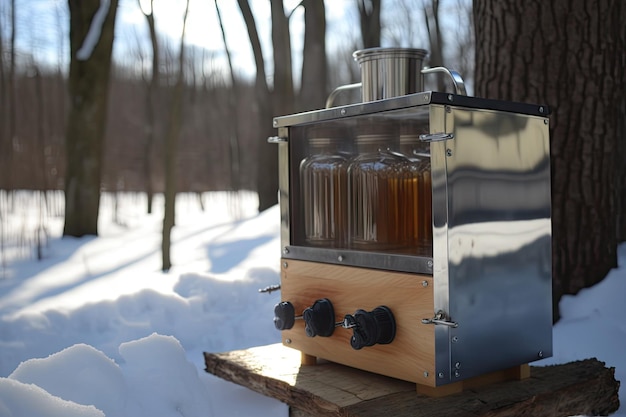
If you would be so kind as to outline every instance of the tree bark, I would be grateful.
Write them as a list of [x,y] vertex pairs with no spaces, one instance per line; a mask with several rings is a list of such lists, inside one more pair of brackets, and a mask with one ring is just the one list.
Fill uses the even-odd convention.
[[553,112],[550,118],[551,149],[553,246],[553,296],[556,321],[558,317],[558,302],[562,294],[573,294],[600,281],[617,264],[616,251],[619,189],[624,187],[624,154],[617,160],[624,137],[623,124],[619,128],[620,114],[624,107],[624,92],[626,85],[623,68],[626,48],[624,40],[626,5],[620,0],[600,0],[593,2],[581,0],[563,0],[549,5],[537,0],[474,0],[476,43],[476,95],[482,97],[548,104]]
[[16,53],[15,46],[17,34],[16,21],[16,0],[11,0],[10,10],[10,24],[8,76],[5,76],[5,68],[3,46],[4,48],[4,41],[0,35],[0,77],[1,88],[0,93],[0,104],[5,111],[0,112],[0,186],[10,190],[14,173],[13,172],[13,143],[17,140],[16,135],[17,118],[16,113],[15,90],[15,81]]
[[260,212],[277,204],[278,180],[278,153],[276,148],[266,143],[263,139],[275,134],[272,124],[273,109],[272,102],[272,95],[267,84],[263,55],[256,25],[249,5],[248,0],[238,0],[238,4],[246,25],[254,56],[256,69],[255,88],[259,126],[261,127],[259,137],[257,189],[259,203],[258,208]]
[[359,12],[361,35],[363,44],[363,48],[372,48],[381,46],[381,4],[382,0],[358,0],[357,4]]
[[308,110],[324,108],[326,99],[328,94],[327,89],[327,75],[326,44],[325,40],[326,32],[325,7],[323,1],[315,0],[304,0],[302,3],[305,9],[305,25],[303,55],[303,62],[301,80],[301,87],[299,97],[299,109],[303,111]]
[[271,5],[272,27],[272,39],[274,67],[274,90],[274,109],[275,115],[283,115],[288,114],[294,111],[294,96],[293,77],[289,25],[289,21],[284,11],[283,0],[270,0]]
[[[282,0],[270,0],[271,6],[272,34],[273,57],[274,67],[272,101],[273,115],[277,116],[293,113],[295,108],[295,97],[294,93],[289,26],[289,20],[285,14]],[[260,184],[263,188],[259,193],[259,212],[278,204],[278,153],[275,147],[266,145],[261,147],[263,158],[260,168],[260,178],[265,177],[264,181]]]
[[230,183],[234,191],[238,192],[240,189],[240,165],[239,128],[239,120],[237,112],[237,105],[240,96],[239,92],[239,88],[231,56],[230,50],[227,44],[226,34],[224,25],[219,6],[216,0],[214,2],[226,55],[229,69],[231,84],[231,90],[228,95],[228,106],[230,111],[232,127],[231,132],[228,136],[230,169]]
[[[432,67],[444,66],[443,57],[444,41],[441,32],[439,15],[439,8],[440,4],[439,0],[430,0],[429,2],[424,4],[424,16],[429,38],[430,52],[429,66]],[[445,86],[444,77],[438,76],[435,83],[436,87],[436,91],[445,91]]]
[[189,8],[189,0],[187,0],[183,20],[183,27],[181,35],[178,60],[178,72],[176,82],[173,89],[168,121],[168,127],[165,139],[165,173],[164,212],[162,234],[162,271],[169,271],[172,265],[171,256],[171,231],[175,224],[175,208],[177,188],[177,177],[178,143],[182,124],[183,106],[182,99],[184,88],[184,75],[185,45],[184,43],[187,19]]
[[[111,0],[108,9],[98,0],[69,0],[70,20],[70,54],[69,86],[70,106],[66,130],[66,159],[67,166],[65,180],[65,213],[64,236],[97,235],[104,137],[107,112],[108,89],[117,0]],[[93,49],[90,48],[91,36],[95,36]]]
[[147,84],[146,96],[145,125],[144,131],[145,135],[145,139],[143,159],[144,167],[144,178],[147,197],[147,214],[152,213],[153,197],[154,192],[153,181],[153,154],[155,138],[156,124],[155,112],[159,85],[159,62],[160,58],[158,41],[156,31],[153,5],[155,0],[150,0],[150,13],[143,12],[147,22],[149,30],[152,50],[152,64],[150,80]]
[[544,367],[530,367],[530,377],[521,380],[487,384],[469,389],[454,395],[436,398],[417,394],[415,384],[329,362],[322,362],[315,365],[302,366],[299,351],[277,344],[221,353],[204,353],[205,370],[209,373],[290,405],[290,416],[321,416],[364,417],[383,416],[406,417],[492,417],[543,416],[547,417],[581,415],[608,415],[619,408],[619,382],[615,378],[615,368],[606,368],[604,363],[594,359]]

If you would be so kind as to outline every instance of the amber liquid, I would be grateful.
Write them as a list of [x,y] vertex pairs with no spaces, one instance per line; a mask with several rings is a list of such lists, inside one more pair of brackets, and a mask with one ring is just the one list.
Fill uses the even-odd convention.
[[405,193],[404,189],[405,185],[402,179],[400,166],[401,160],[397,157],[389,155],[381,154],[377,155],[362,155],[354,160],[349,167],[350,223],[350,245],[356,249],[385,251],[396,248],[406,244],[406,230],[401,196]]
[[401,237],[401,243],[409,248],[417,245],[421,230],[421,223],[419,207],[422,198],[420,195],[420,173],[413,164],[407,164],[401,175],[401,192],[398,196],[399,200],[399,206],[401,210],[400,215],[402,220]]

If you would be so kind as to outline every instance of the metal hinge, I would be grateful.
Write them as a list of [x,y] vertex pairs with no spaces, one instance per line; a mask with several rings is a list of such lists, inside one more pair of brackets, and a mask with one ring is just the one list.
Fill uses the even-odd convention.
[[420,134],[419,137],[420,140],[426,142],[435,142],[453,139],[454,138],[454,134],[452,133],[448,133],[443,132],[439,133],[425,134]]
[[450,320],[448,316],[440,309],[433,318],[428,318],[422,319],[422,323],[425,324],[443,325],[454,328],[458,328],[458,323]]

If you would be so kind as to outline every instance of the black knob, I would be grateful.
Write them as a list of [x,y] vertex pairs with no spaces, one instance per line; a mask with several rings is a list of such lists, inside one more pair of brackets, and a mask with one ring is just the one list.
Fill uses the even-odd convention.
[[275,327],[279,330],[285,330],[290,329],[294,326],[295,318],[295,310],[292,304],[288,301],[284,301],[277,304],[274,309],[274,323]]
[[306,308],[303,312],[303,316],[305,323],[305,331],[308,337],[313,337],[317,336],[326,337],[331,336],[335,328],[335,316],[332,304],[327,298],[317,300],[311,307]]
[[366,346],[372,346],[376,344],[388,344],[392,342],[395,337],[396,329],[395,319],[390,309],[385,306],[380,306],[369,312],[361,309],[357,310],[353,316],[347,315],[344,319],[344,325],[353,329],[353,335],[350,341],[351,345],[356,351]]

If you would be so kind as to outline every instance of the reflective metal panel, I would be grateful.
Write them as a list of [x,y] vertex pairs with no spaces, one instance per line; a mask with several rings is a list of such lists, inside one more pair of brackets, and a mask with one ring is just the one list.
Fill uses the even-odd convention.
[[289,172],[289,157],[288,134],[288,129],[284,127],[278,129],[278,135],[279,141],[275,142],[278,144],[279,184],[278,197],[281,219],[281,226],[280,230],[281,244],[283,247],[289,244],[290,240],[290,212],[289,208],[290,204],[290,184],[289,175],[285,175]]
[[551,242],[550,170],[547,118],[483,110],[471,110],[452,107],[450,113],[452,125],[445,126],[454,133],[455,139],[446,142],[447,255],[450,317],[460,325],[450,329],[450,374],[451,382],[532,361],[552,355]]
[[[448,248],[448,205],[447,152],[449,139],[445,141],[434,141],[430,143],[431,153],[431,169],[433,193],[433,257],[434,307],[433,316],[440,311],[448,315],[450,310],[449,303]],[[450,382],[450,329],[446,326],[436,325],[435,330],[435,365],[437,377],[436,382],[438,386]],[[451,129],[446,127],[446,107],[442,105],[432,105],[430,111],[430,134],[451,133]]]

